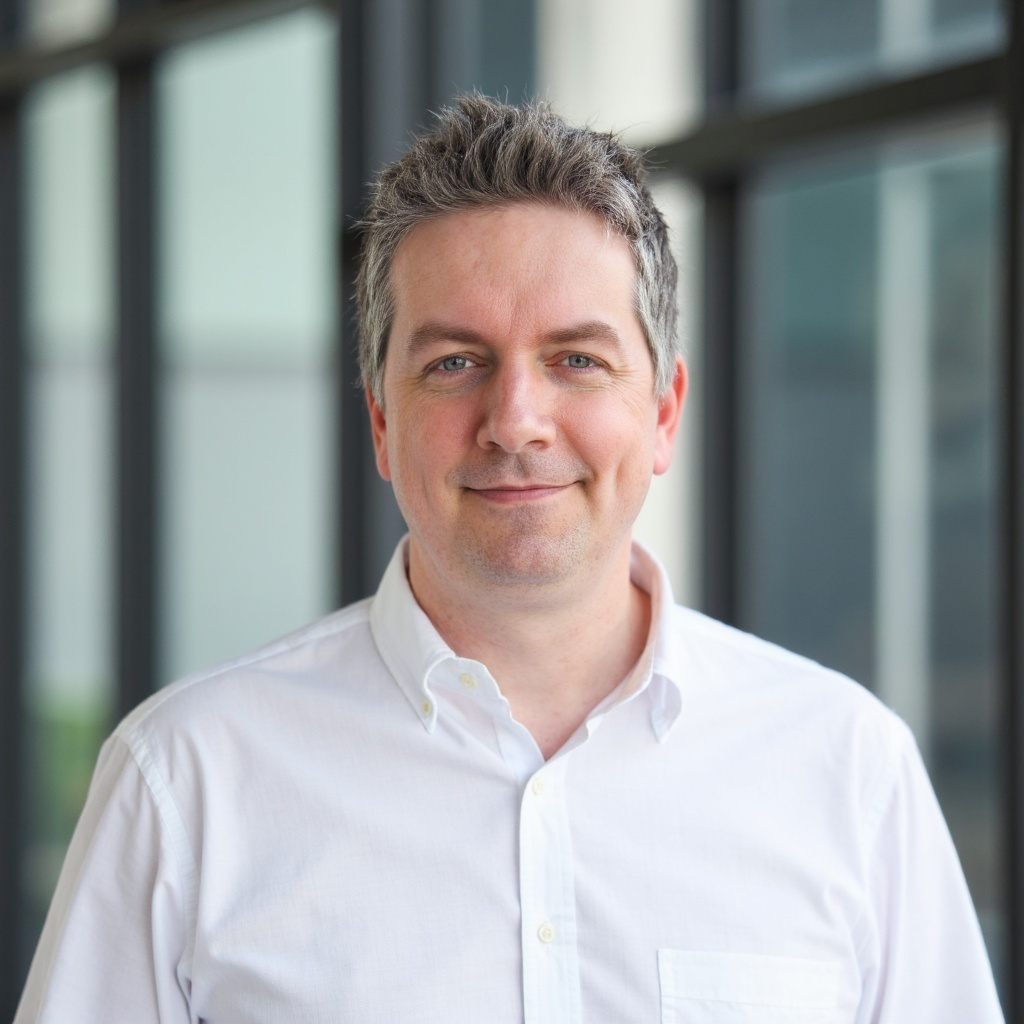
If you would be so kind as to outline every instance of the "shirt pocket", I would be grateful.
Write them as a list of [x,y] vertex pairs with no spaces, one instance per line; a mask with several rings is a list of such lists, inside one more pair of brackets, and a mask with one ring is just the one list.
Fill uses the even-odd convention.
[[661,990],[662,1024],[824,1024],[836,1024],[838,1016],[840,977],[840,963],[770,955],[690,951],[663,949],[658,951],[658,965]]

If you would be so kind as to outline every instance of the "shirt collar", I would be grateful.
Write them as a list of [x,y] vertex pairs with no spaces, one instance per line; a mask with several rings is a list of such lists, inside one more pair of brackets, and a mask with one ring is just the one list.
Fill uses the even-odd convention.
[[[407,536],[399,544],[384,574],[370,611],[370,624],[375,643],[384,662],[428,732],[433,732],[437,722],[438,704],[430,688],[430,675],[444,662],[451,662],[454,670],[478,665],[468,659],[460,659],[445,642],[416,601],[408,581],[408,540]],[[664,568],[651,552],[638,542],[633,542],[630,568],[632,581],[651,596],[651,625],[648,641],[637,665],[621,689],[622,696],[615,702],[628,699],[647,688],[651,689],[651,724],[657,740],[663,740],[681,711],[681,697],[683,653],[673,618],[674,604],[670,581]]]
[[437,665],[456,656],[439,634],[416,601],[408,581],[408,535],[398,545],[385,572],[370,609],[370,624],[375,643],[384,662],[428,731],[432,732],[436,724],[437,705],[428,685],[429,675]]
[[[635,671],[643,670],[639,690],[648,685],[652,690],[650,703],[652,727],[658,740],[663,741],[680,713],[682,705],[683,661],[678,626],[674,621],[675,604],[670,580],[664,567],[651,551],[635,540],[632,547],[630,571],[632,582],[651,596],[651,626],[647,644]],[[650,670],[641,669],[649,663]]]

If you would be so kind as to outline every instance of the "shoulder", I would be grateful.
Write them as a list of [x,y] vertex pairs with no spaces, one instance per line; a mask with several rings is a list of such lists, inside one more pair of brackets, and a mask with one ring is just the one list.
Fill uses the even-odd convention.
[[325,781],[356,770],[375,743],[390,742],[406,721],[423,731],[416,717],[406,714],[405,699],[382,664],[369,627],[368,600],[348,607],[256,651],[172,683],[146,700],[118,725],[107,748],[125,748],[130,774],[142,777],[171,832],[188,837],[187,845],[198,863],[204,845],[231,843],[231,833],[242,834],[266,813],[281,818],[294,802],[296,792],[314,793]]
[[379,661],[369,628],[369,599],[349,606],[247,654],[191,674],[160,689],[123,719],[114,733],[131,748],[156,733],[215,719],[224,714],[236,719],[261,708],[271,713],[277,704],[293,705],[304,693],[311,696],[324,690],[337,692],[353,674],[370,674]]
[[766,763],[789,765],[795,774],[812,773],[832,789],[849,787],[851,795],[869,820],[877,815],[904,759],[917,756],[914,737],[904,722],[865,687],[845,675],[777,645],[686,608],[676,607],[671,612],[671,635],[667,647],[681,693],[683,712],[695,727],[732,739],[736,748]]
[[834,706],[842,712],[863,714],[900,730],[902,722],[863,686],[842,673],[773,643],[684,607],[675,606],[671,614],[670,656],[683,673],[699,678],[703,687],[766,700],[795,701],[807,700],[822,706]]

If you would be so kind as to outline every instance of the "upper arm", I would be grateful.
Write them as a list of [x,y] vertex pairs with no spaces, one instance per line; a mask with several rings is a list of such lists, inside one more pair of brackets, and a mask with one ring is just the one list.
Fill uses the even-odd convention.
[[167,794],[155,794],[134,754],[116,733],[103,748],[80,821],[76,827],[31,968],[15,1023],[99,1020],[137,1024],[183,1024],[191,1020],[188,1002],[189,906],[189,863],[173,821],[168,821]]
[[857,1024],[899,1024],[911,1020],[926,1020],[935,1024],[996,1024],[1003,1021],[979,924],[955,849],[924,766],[909,731],[900,726],[900,747],[882,797],[881,814],[870,844],[867,862],[870,908],[863,999]]

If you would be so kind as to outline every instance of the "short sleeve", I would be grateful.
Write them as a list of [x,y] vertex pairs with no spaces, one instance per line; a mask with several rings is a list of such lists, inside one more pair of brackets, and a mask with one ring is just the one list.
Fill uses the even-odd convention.
[[175,842],[174,828],[133,753],[117,733],[102,749],[86,803],[63,866],[14,1024],[68,1024],[75,1021],[104,1021],[114,1024],[185,1024],[190,1021],[186,959],[188,941],[186,880],[182,875],[180,843]]
[[955,848],[911,733],[902,723],[896,723],[897,749],[886,791],[880,795],[881,812],[871,844],[868,864],[872,919],[863,980],[862,1004],[856,1024],[905,1024],[909,1021],[927,1021],[931,1024],[1002,1024],[1003,1018],[978,921]]

